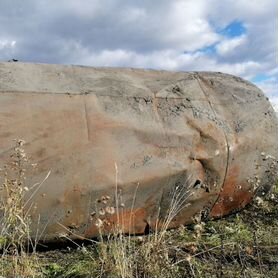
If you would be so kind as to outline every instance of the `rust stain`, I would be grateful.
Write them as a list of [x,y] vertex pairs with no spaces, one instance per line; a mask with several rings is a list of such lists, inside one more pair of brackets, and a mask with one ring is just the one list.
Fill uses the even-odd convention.
[[[138,208],[133,210],[129,209],[124,209],[120,208],[118,212],[113,215],[107,216],[104,218],[100,218],[103,222],[103,226],[101,229],[104,233],[108,233],[120,229],[123,233],[138,234],[143,234],[148,224],[147,219],[148,214],[145,208]],[[89,227],[84,234],[85,237],[90,237],[99,234],[100,228],[96,224],[96,218],[93,218]]]
[[210,217],[221,217],[226,215],[234,211],[234,210],[238,210],[242,208],[251,201],[252,197],[253,197],[253,193],[250,188],[250,185],[245,182],[238,180],[240,172],[239,166],[235,166],[229,170],[224,184],[217,201],[213,207],[210,213]]

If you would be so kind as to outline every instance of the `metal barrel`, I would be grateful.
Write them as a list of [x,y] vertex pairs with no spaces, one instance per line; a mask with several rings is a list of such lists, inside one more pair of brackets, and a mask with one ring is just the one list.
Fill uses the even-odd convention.
[[[106,68],[18,63],[0,63],[0,161],[2,165],[8,161],[14,138],[26,140],[25,150],[32,162],[38,165],[30,174],[26,173],[26,186],[30,187],[26,198],[32,199],[32,226],[33,236],[39,235],[40,239],[47,241],[58,240],[64,234],[71,238],[89,238],[98,235],[100,223],[109,226],[119,223],[125,233],[141,234],[150,229],[160,228],[165,219],[170,219],[168,229],[192,222],[193,217],[199,214],[204,218],[214,218],[221,217],[240,209],[250,202],[255,195],[267,193],[273,181],[277,166],[273,162],[278,153],[278,128],[276,116],[266,96],[254,85],[238,77],[217,72],[174,72],[132,69]],[[47,179],[41,184],[49,172]]]

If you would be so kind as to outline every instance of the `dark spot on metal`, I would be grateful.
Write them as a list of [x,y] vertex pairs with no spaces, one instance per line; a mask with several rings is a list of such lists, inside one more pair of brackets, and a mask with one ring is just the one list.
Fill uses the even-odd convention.
[[201,182],[201,181],[197,179],[194,184],[193,187],[194,188],[199,186],[200,188]]
[[147,222],[144,230],[144,235],[148,235],[151,231],[151,228],[149,224]]

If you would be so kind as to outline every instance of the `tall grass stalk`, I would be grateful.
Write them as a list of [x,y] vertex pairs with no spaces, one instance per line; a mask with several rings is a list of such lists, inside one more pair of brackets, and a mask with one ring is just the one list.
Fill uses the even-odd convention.
[[36,242],[31,240],[31,213],[34,205],[31,201],[35,194],[31,192],[31,196],[28,199],[28,204],[26,201],[28,192],[29,194],[33,188],[37,192],[36,188],[41,186],[42,182],[30,188],[26,183],[26,172],[29,165],[28,158],[23,147],[25,142],[22,140],[15,140],[15,145],[13,149],[13,152],[10,156],[10,161],[1,169],[0,200],[0,248],[1,252],[0,271],[1,275],[11,277],[40,277],[39,263],[35,252]]
[[[188,199],[191,194],[190,178],[187,179],[184,184],[175,187],[172,191],[170,204],[165,217],[156,221],[154,230],[149,235],[137,237],[130,233],[126,234],[124,225],[128,225],[131,230],[134,224],[136,212],[134,208],[139,185],[136,187],[132,202],[131,212],[129,218],[129,224],[124,219],[125,204],[118,186],[118,168],[115,162],[115,191],[114,198],[116,218],[116,223],[109,223],[109,215],[103,215],[103,209],[96,209],[96,218],[95,222],[99,232],[99,242],[98,247],[99,257],[101,261],[101,276],[105,277],[109,276],[122,278],[143,277],[172,277],[176,271],[177,267],[170,262],[169,255],[169,248],[166,237],[166,232],[174,218],[187,206]],[[104,195],[101,199],[107,205],[107,200]],[[99,211],[102,212],[100,217]]]

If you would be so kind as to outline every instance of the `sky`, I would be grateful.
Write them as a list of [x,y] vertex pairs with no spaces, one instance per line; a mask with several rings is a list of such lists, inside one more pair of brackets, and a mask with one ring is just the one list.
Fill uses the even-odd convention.
[[176,71],[219,71],[240,76],[256,84],[266,93],[278,111],[278,104],[278,4],[278,0],[119,0],[0,0],[0,61],[7,61],[14,58],[24,62],[70,64],[91,66],[128,67],[169,70]]

